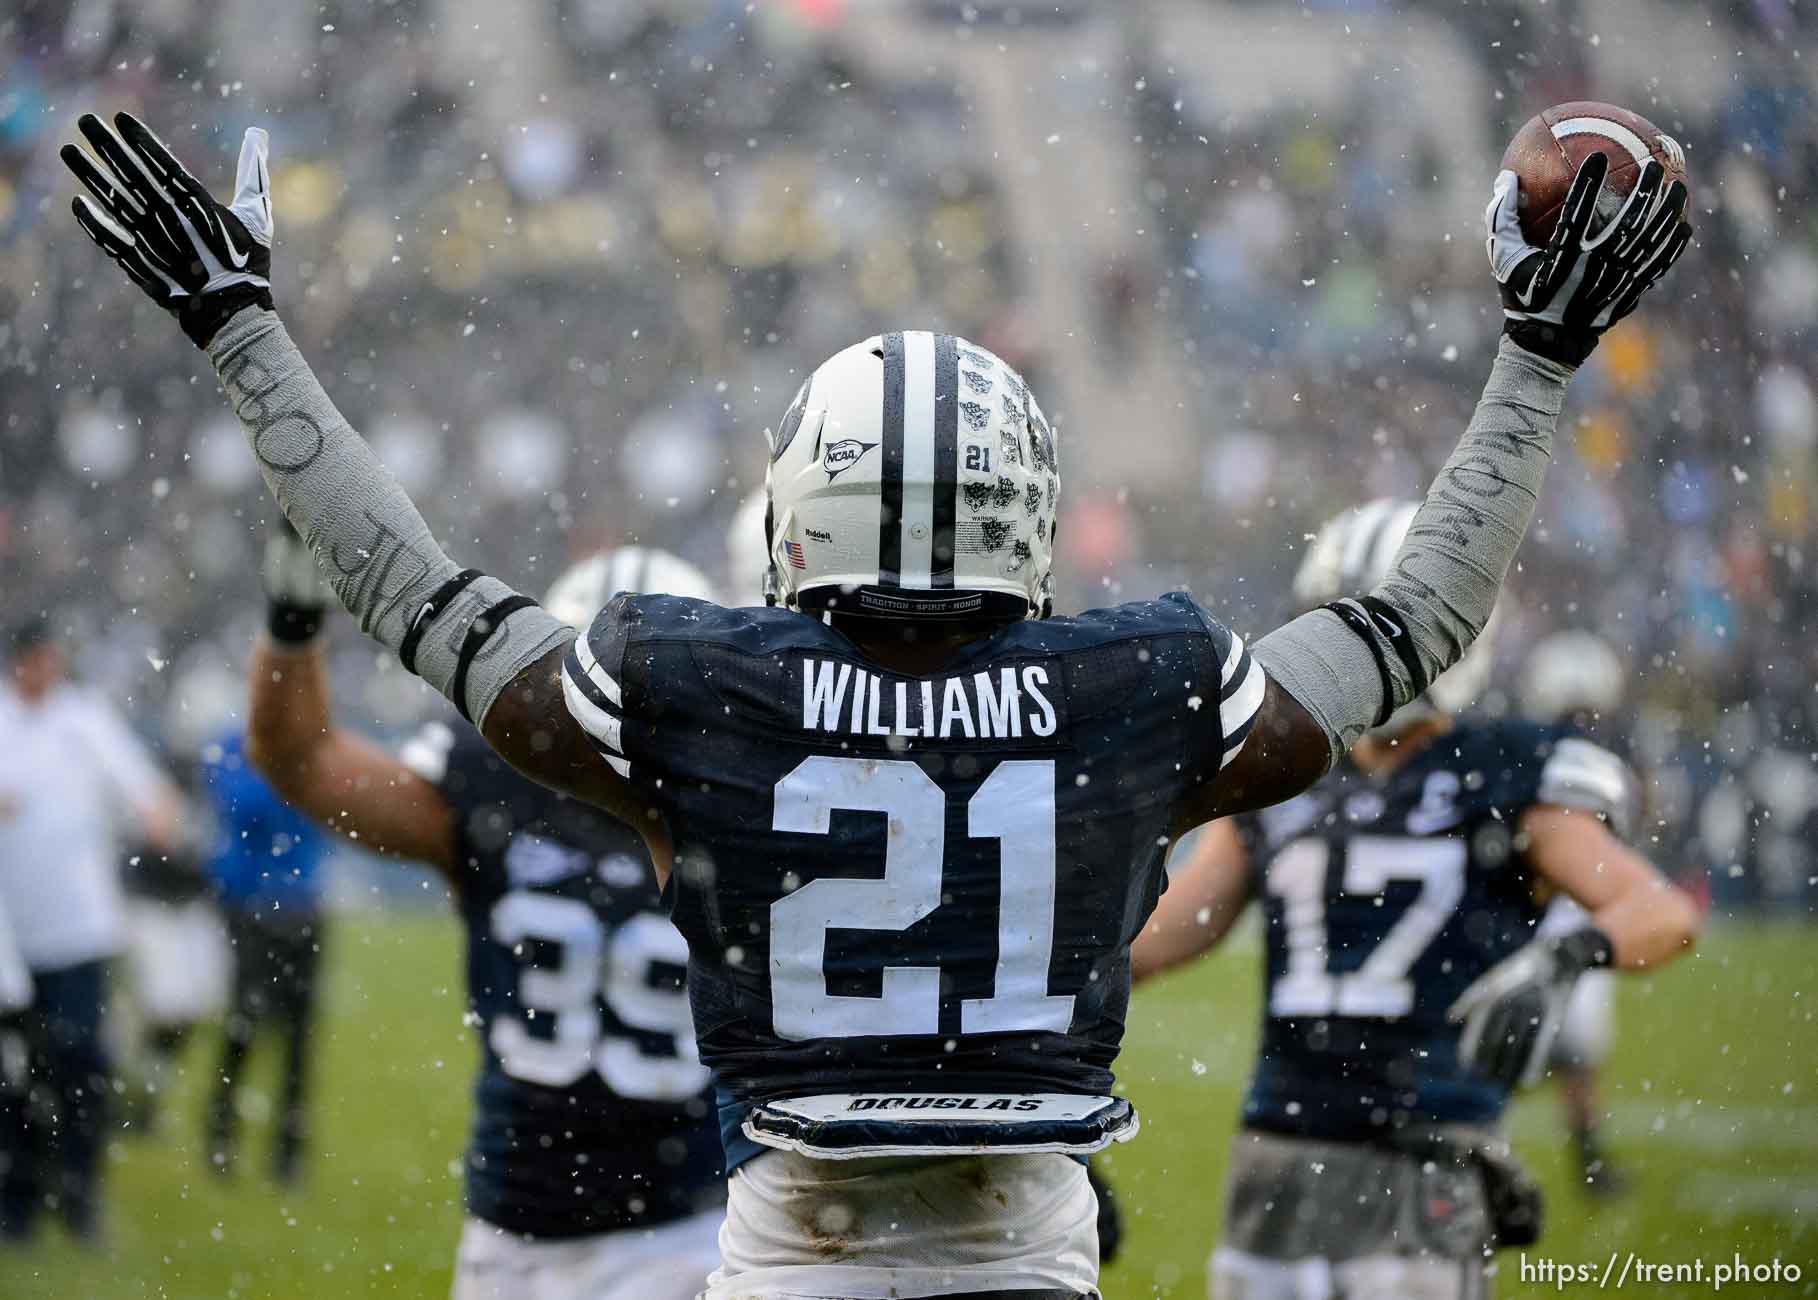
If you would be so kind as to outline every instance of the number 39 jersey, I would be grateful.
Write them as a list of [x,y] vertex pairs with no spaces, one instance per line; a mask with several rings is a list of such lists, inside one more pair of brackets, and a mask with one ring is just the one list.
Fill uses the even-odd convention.
[[510,1232],[555,1239],[653,1225],[697,1211],[717,1198],[725,1178],[708,1072],[695,1051],[685,989],[686,945],[664,914],[644,845],[632,831],[597,810],[542,789],[510,770],[472,727],[433,724],[404,748],[404,762],[436,784],[455,817],[458,906],[466,930],[469,1001],[480,1034],[482,1055],[466,1167],[469,1212]]
[[1535,900],[1535,873],[1518,846],[1517,825],[1529,806],[1550,804],[1593,811],[1626,832],[1634,789],[1626,767],[1617,757],[1562,728],[1466,719],[1379,782],[1344,761],[1315,788],[1281,805],[1237,818],[1267,922],[1264,1019],[1258,1062],[1243,1113],[1248,1126],[1330,1140],[1356,1140],[1404,1123],[1493,1124],[1507,1102],[1506,1090],[1461,1066],[1456,1051],[1459,1027],[1446,1019],[1447,1009],[1469,984],[1533,937],[1544,909]]
[[690,950],[689,984],[702,1057],[720,1081],[722,1129],[732,1163],[756,1150],[739,1132],[746,1111],[763,1102],[828,1093],[883,1092],[1108,1094],[1125,1020],[1129,945],[1158,897],[1161,858],[1177,805],[1237,754],[1263,697],[1264,678],[1240,642],[1183,594],[1073,617],[1019,623],[967,647],[941,671],[919,676],[883,672],[832,626],[786,609],[738,609],[663,596],[618,596],[567,656],[563,687],[570,708],[612,766],[639,788],[668,823],[676,848],[667,901]]

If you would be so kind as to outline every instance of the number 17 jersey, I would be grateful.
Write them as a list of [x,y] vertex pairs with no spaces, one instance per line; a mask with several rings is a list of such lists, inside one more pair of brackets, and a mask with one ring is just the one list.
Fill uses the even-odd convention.
[[618,596],[568,654],[563,684],[570,712],[670,829],[676,852],[665,900],[690,949],[688,983],[702,1061],[715,1071],[730,1162],[757,1150],[739,1131],[746,1112],[764,1102],[836,1092],[1109,1094],[1129,993],[1129,947],[1161,889],[1161,861],[1179,806],[1237,754],[1261,703],[1265,680],[1240,641],[1183,594],[1072,617],[1019,623],[963,648],[945,668],[922,676],[884,671],[820,620],[782,609],[730,609],[669,596]]
[[1544,804],[1596,813],[1620,830],[1627,825],[1633,788],[1625,766],[1614,755],[1564,730],[1520,722],[1464,719],[1379,781],[1345,761],[1313,789],[1281,805],[1236,818],[1266,919],[1264,1016],[1257,1066],[1244,1106],[1245,1124],[1275,1132],[1339,1141],[1364,1140],[1407,1124],[1494,1124],[1507,1102],[1507,1090],[1461,1064],[1449,1008],[1472,982],[1534,938],[1544,908],[1536,900],[1536,869],[1524,853],[1519,825],[1528,808]]

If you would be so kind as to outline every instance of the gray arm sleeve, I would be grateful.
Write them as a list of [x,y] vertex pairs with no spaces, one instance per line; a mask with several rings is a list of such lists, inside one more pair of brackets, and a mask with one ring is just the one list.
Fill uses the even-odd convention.
[[[406,493],[334,406],[274,312],[249,308],[236,314],[216,335],[207,350],[231,404],[243,424],[264,477],[284,514],[307,542],[338,597],[366,633],[397,653],[432,599],[460,570],[438,546]],[[574,636],[573,630],[533,604],[511,612],[483,639],[473,624],[516,593],[495,578],[482,576],[468,583],[419,629],[414,671],[452,700],[466,648],[465,698],[453,702],[478,723],[517,673]]]
[[[1429,682],[1462,656],[1489,618],[1504,577],[1531,520],[1572,368],[1527,353],[1505,336],[1470,425],[1429,490],[1386,577],[1371,593],[1404,621],[1408,644]],[[1254,643],[1253,654],[1273,679],[1326,728],[1335,758],[1346,751],[1381,715],[1412,700],[1420,684],[1373,617],[1374,644],[1328,608],[1306,613]],[[1385,668],[1394,694],[1385,710],[1382,683]]]

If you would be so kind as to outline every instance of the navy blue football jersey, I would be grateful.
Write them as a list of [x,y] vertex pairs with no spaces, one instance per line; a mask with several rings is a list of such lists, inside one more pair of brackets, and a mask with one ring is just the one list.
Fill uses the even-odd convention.
[[569,707],[608,759],[665,817],[676,847],[666,901],[690,948],[689,984],[702,1059],[717,1072],[729,1158],[735,1163],[756,1150],[739,1132],[746,1111],[763,1102],[837,1092],[1109,1094],[1129,993],[1129,945],[1158,898],[1162,857],[1177,807],[1237,753],[1263,697],[1264,677],[1240,642],[1183,594],[1072,617],[1018,623],[966,647],[942,670],[921,676],[883,672],[834,627],[786,609],[730,609],[668,596],[618,596],[569,654],[563,680]]
[[457,906],[465,927],[470,1011],[480,1034],[481,1058],[466,1166],[466,1194],[470,1213],[508,1230],[542,1238],[575,1236],[659,1223],[707,1207],[723,1192],[724,1162],[713,1114],[710,1073],[696,1053],[685,985],[687,947],[664,913],[646,850],[636,834],[596,809],[547,791],[515,773],[469,725],[436,723],[404,747],[404,761],[436,784],[456,817]]
[[1380,781],[1343,762],[1319,784],[1294,800],[1236,819],[1266,920],[1265,995],[1260,1051],[1243,1116],[1250,1127],[1325,1139],[1352,1141],[1404,1123],[1492,1124],[1505,1108],[1507,1090],[1461,1066],[1455,1051],[1460,1028],[1445,1013],[1470,983],[1533,938],[1544,909],[1535,899],[1535,875],[1516,842],[1518,821],[1526,808],[1543,803],[1591,810],[1627,830],[1634,785],[1620,759],[1559,727],[1466,719]]

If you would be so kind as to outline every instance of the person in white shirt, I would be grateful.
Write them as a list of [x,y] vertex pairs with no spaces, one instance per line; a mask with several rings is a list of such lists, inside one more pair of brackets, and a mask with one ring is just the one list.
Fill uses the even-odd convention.
[[22,1020],[30,1072],[30,1097],[11,1089],[0,1097],[0,1238],[18,1240],[30,1234],[39,1209],[54,1206],[73,1235],[88,1240],[97,1232],[97,1180],[110,1072],[100,1030],[105,1001],[106,963],[124,944],[124,903],[119,875],[121,833],[130,828],[156,847],[175,848],[183,837],[184,801],[140,741],[104,698],[65,681],[63,657],[46,618],[36,616],[15,628],[10,637],[9,681],[0,687],[0,902],[31,983],[33,999]]

